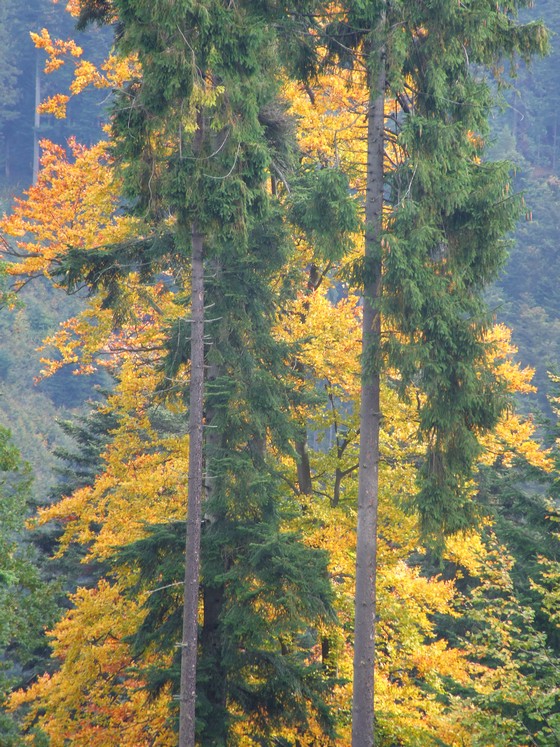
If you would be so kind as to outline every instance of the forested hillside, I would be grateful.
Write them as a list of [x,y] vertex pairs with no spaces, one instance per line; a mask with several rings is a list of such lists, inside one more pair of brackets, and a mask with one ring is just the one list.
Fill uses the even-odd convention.
[[559,442],[560,307],[556,301],[560,136],[557,113],[560,12],[553,0],[426,0],[268,1],[172,0],[37,0],[0,5],[0,164],[2,191],[1,245],[0,452],[0,747],[171,747],[276,745],[286,747],[552,747],[560,744],[560,643]]
[[92,61],[100,63],[104,58],[111,42],[111,33],[94,29],[88,35],[77,32],[72,17],[64,11],[64,5],[47,0],[31,0],[23,4],[13,0],[3,0],[0,11],[2,42],[0,54],[0,89],[2,93],[0,115],[0,160],[1,182],[8,192],[24,188],[31,183],[38,164],[34,162],[38,155],[37,142],[44,136],[61,143],[71,134],[86,145],[98,141],[101,124],[106,121],[107,111],[106,92],[91,92],[78,103],[69,107],[66,119],[59,119],[37,115],[36,106],[47,97],[61,92],[71,81],[71,73],[61,69],[47,76],[44,71],[45,56],[34,44],[30,33],[40,34],[42,29],[48,29],[53,38],[74,39]]
[[[12,0],[3,0],[0,13],[0,209],[9,211],[15,198],[31,184],[39,166],[39,141],[44,137],[64,145],[70,136],[85,144],[96,143],[102,135],[101,125],[107,121],[107,92],[93,89],[84,94],[79,103],[71,102],[66,118],[58,119],[52,115],[37,115],[35,106],[50,95],[65,90],[72,79],[72,73],[67,67],[45,73],[45,53],[34,44],[30,34],[38,34],[46,27],[54,38],[73,38],[94,61],[101,62],[108,52],[113,35],[107,30],[92,30],[88,34],[76,32],[75,21],[64,9],[62,4],[54,4],[49,0],[34,0],[23,5]],[[19,304],[12,312],[3,312],[0,322],[3,343],[0,355],[0,422],[10,428],[19,447],[33,466],[34,478],[33,494],[41,501],[51,488],[56,461],[52,449],[67,443],[56,419],[66,419],[88,399],[96,396],[94,386],[107,384],[106,378],[73,376],[70,367],[52,379],[39,382],[42,368],[40,347],[46,336],[55,332],[59,324],[81,308],[81,302],[40,281],[26,285],[18,295]]]
[[521,360],[536,369],[535,381],[540,392],[531,405],[547,412],[546,397],[551,391],[546,372],[557,371],[560,351],[558,347],[560,315],[556,285],[558,262],[557,238],[559,222],[558,203],[559,170],[558,79],[558,63],[560,52],[557,40],[560,33],[560,7],[552,0],[542,0],[526,14],[532,18],[544,18],[551,33],[551,54],[541,60],[537,60],[528,68],[521,64],[509,90],[505,92],[505,109],[495,115],[494,144],[490,153],[511,160],[516,166],[515,187],[525,194],[525,209],[515,234],[510,258],[505,272],[492,297],[498,316],[512,328],[514,339],[519,348]]

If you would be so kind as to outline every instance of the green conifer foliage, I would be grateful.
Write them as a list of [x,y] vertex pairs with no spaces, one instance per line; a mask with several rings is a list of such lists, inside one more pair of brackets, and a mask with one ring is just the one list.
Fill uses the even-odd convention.
[[[188,281],[191,236],[197,236],[203,244],[205,301],[211,312],[205,326],[207,376],[205,400],[205,518],[202,545],[202,593],[203,621],[199,639],[198,738],[202,744],[226,744],[237,712],[251,718],[256,738],[263,740],[287,722],[305,730],[309,710],[322,719],[327,734],[332,727],[320,700],[326,681],[310,657],[314,624],[331,616],[325,555],[304,547],[299,537],[282,531],[282,515],[290,505],[270,455],[271,447],[286,452],[295,433],[289,418],[288,353],[271,336],[278,306],[270,284],[285,264],[290,246],[278,197],[268,186],[272,175],[291,148],[282,144],[282,128],[272,114],[282,108],[276,101],[279,68],[277,26],[292,22],[275,3],[249,2],[117,0],[113,4],[118,23],[117,48],[124,53],[137,53],[142,75],[117,94],[113,109],[114,153],[131,209],[144,219],[146,235],[133,244],[70,255],[61,272],[69,285],[82,281],[104,294],[106,305],[126,314],[118,283],[132,268],[140,268],[146,280],[162,268],[173,271],[185,317],[171,324],[165,375],[172,378],[191,357],[192,341],[185,337],[191,305]],[[158,537],[172,530],[158,527],[142,557],[158,558],[156,565],[147,563],[147,575],[172,570],[170,583],[175,583],[183,556],[176,543],[158,551]],[[164,630],[174,629],[173,638],[164,639],[165,649],[177,642],[177,597],[151,595],[149,604]],[[83,5],[96,11],[97,3]]]
[[[429,446],[417,502],[426,536],[452,533],[470,524],[475,516],[464,488],[478,451],[476,434],[492,427],[506,403],[485,361],[484,331],[490,322],[482,290],[496,278],[506,259],[505,235],[513,228],[521,203],[510,191],[509,164],[483,161],[489,116],[493,102],[485,69],[497,66],[504,58],[529,60],[531,55],[546,52],[547,36],[541,23],[520,24],[516,13],[529,3],[513,0],[498,6],[488,0],[465,4],[444,0],[432,3],[348,2],[344,14],[325,28],[329,56],[341,64],[367,67],[371,91],[386,101],[394,101],[394,114],[385,117],[385,169],[381,183],[368,184],[368,190],[383,190],[388,216],[362,272],[363,285],[381,279],[382,289],[373,302],[386,319],[384,331],[369,355],[380,359],[364,364],[378,368],[384,360],[399,371],[403,388],[412,380],[425,394],[420,414],[420,432]],[[386,69],[385,84],[380,91],[377,83],[380,67]]]
[[[304,545],[296,535],[279,531],[274,520],[216,521],[212,532],[205,533],[206,556],[215,566],[215,577],[221,582],[205,590],[205,594],[222,600],[222,614],[219,622],[221,651],[203,650],[215,644],[212,631],[202,629],[202,655],[199,662],[198,727],[206,744],[221,744],[225,737],[224,724],[235,724],[236,717],[250,721],[255,744],[268,744],[283,728],[290,727],[305,733],[310,716],[314,716],[322,726],[325,739],[333,735],[334,723],[322,700],[336,680],[317,664],[312,664],[312,649],[319,642],[315,628],[318,620],[331,621],[330,588],[324,574],[325,557]],[[175,641],[180,637],[182,594],[178,581],[182,574],[182,549],[184,545],[184,524],[151,526],[147,537],[125,548],[116,556],[115,563],[139,569],[138,588],[157,589],[148,597],[146,618],[132,641],[138,662],[152,646],[163,652],[176,652]],[[179,683],[179,662],[177,653],[170,669],[157,668],[144,673],[154,694],[167,682]],[[221,712],[216,696],[220,692],[216,674],[217,667],[226,679],[227,711]]]
[[[560,559],[560,546],[557,535],[560,512],[553,498],[556,492],[554,473],[544,474],[518,460],[515,464],[507,468],[499,465],[481,468],[477,477],[477,500],[483,508],[492,517],[494,530],[497,538],[508,550],[516,562],[511,571],[511,577],[520,600],[531,605],[536,611],[538,623],[542,626],[544,622],[540,607],[540,598],[532,588],[532,583],[540,578],[542,570],[540,562],[544,557],[554,563]],[[560,639],[557,633],[553,637],[557,646]]]
[[55,610],[52,591],[42,580],[37,565],[37,557],[30,544],[24,541],[23,534],[24,523],[29,511],[31,477],[29,466],[22,461],[7,429],[0,427],[0,744],[13,747],[21,743],[18,737],[17,719],[3,710],[3,702],[12,687],[21,686],[39,671],[46,655],[46,643],[42,633],[44,625],[53,621]]
[[495,279],[505,260],[504,235],[512,228],[519,211],[519,201],[510,193],[508,164],[483,162],[487,122],[492,102],[488,82],[476,66],[496,64],[501,57],[518,54],[527,59],[530,54],[545,51],[546,35],[540,24],[520,25],[515,12],[523,3],[509,3],[504,8],[482,1],[465,6],[443,1],[421,11],[415,6],[405,10],[409,41],[401,69],[408,110],[397,133],[403,148],[402,159],[390,177],[392,214],[388,222],[387,250],[384,260],[384,309],[388,317],[396,320],[405,340],[390,339],[389,350],[405,381],[415,380],[427,396],[420,412],[420,429],[429,446],[418,502],[424,531],[429,535],[456,531],[472,521],[472,507],[464,487],[478,451],[476,435],[493,426],[506,403],[485,359],[484,329],[490,324],[482,290]]
[[[116,414],[102,405],[91,403],[93,408],[89,413],[73,420],[61,420],[58,424],[68,439],[68,445],[56,447],[54,451],[57,461],[53,471],[56,477],[56,482],[51,488],[49,495],[38,501],[40,506],[50,505],[84,487],[93,485],[97,474],[102,471],[104,464],[102,454],[112,439],[111,431],[117,426]],[[29,539],[42,555],[40,565],[42,578],[57,584],[57,600],[59,611],[67,605],[66,594],[75,592],[77,586],[92,586],[101,576],[104,570],[102,564],[94,563],[82,564],[85,548],[73,543],[61,557],[56,556],[58,543],[63,530],[59,523],[50,523],[34,527]]]
[[514,0],[499,5],[487,0],[466,3],[444,0],[429,3],[350,1],[326,29],[327,56],[344,67],[360,66],[366,77],[369,94],[367,116],[368,129],[367,178],[365,198],[365,257],[357,276],[364,298],[356,598],[353,724],[353,746],[370,747],[375,743],[373,697],[376,549],[380,417],[380,372],[396,368],[403,393],[411,382],[419,388],[419,435],[427,444],[426,459],[419,474],[419,491],[415,500],[424,537],[441,546],[442,537],[468,527],[476,519],[476,510],[468,486],[478,450],[477,436],[494,425],[507,402],[485,358],[484,332],[489,322],[483,295],[485,285],[495,279],[505,259],[503,235],[513,227],[520,206],[509,194],[508,165],[481,162],[492,97],[482,68],[496,65],[505,57],[520,55],[525,59],[546,49],[546,32],[540,24],[518,24],[516,11],[527,3]]

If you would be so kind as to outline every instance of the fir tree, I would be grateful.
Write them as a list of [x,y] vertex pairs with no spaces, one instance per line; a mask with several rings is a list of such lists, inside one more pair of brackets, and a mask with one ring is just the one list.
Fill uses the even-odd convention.
[[30,543],[23,536],[24,523],[29,513],[31,476],[29,466],[22,461],[7,429],[0,428],[0,672],[0,744],[10,747],[20,744],[16,719],[3,711],[3,702],[11,688],[20,686],[34,676],[40,669],[46,653],[46,644],[43,634],[44,626],[53,622],[55,610],[53,590],[42,580],[39,570],[37,554]]
[[[207,380],[204,401],[205,527],[202,554],[203,625],[200,633],[199,738],[203,744],[225,744],[234,722],[230,706],[235,704],[254,719],[255,735],[266,735],[288,720],[306,728],[308,706],[315,703],[321,717],[326,717],[312,692],[321,693],[322,680],[300,643],[315,621],[330,615],[330,603],[324,555],[302,548],[298,536],[282,532],[283,495],[279,477],[270,458],[270,447],[286,452],[294,432],[286,415],[289,409],[288,352],[274,342],[271,332],[277,305],[269,283],[285,264],[289,247],[277,196],[266,188],[282,150],[275,121],[278,68],[276,22],[283,25],[294,22],[273,5],[204,3],[118,2],[112,5],[119,22],[118,47],[122,53],[137,53],[143,74],[117,94],[113,109],[114,152],[133,211],[144,219],[147,237],[127,245],[86,253],[70,252],[61,273],[69,285],[86,280],[93,290],[99,290],[118,315],[128,313],[120,282],[133,265],[147,280],[160,269],[172,267],[178,283],[189,273],[183,319],[170,325],[166,377],[171,381],[186,362],[190,367],[192,396],[194,366],[199,368],[203,325],[193,317],[195,296],[212,308],[212,320],[205,324]],[[193,466],[199,477],[189,482],[189,510],[199,503],[202,466],[199,456]],[[194,744],[192,710],[181,718],[180,744]],[[195,456],[194,431],[202,432],[203,415],[190,403],[191,454]],[[193,705],[194,684],[184,682],[180,705]],[[196,654],[195,634],[191,629],[181,648]],[[187,566],[191,588],[195,588],[198,577],[196,559]],[[84,21],[97,18],[97,5],[84,2]],[[315,581],[300,589],[306,578],[297,568],[304,561]],[[187,610],[196,623],[198,605],[191,598]],[[200,518],[189,515],[189,527],[199,530]],[[247,617],[242,625],[239,616],[244,599]],[[312,606],[302,601],[312,588]],[[302,690],[301,699],[290,696],[291,689]],[[196,553],[197,538],[189,546]],[[260,595],[250,591],[263,585]]]
[[[477,434],[493,427],[505,404],[499,381],[489,372],[484,356],[484,333],[489,321],[482,293],[486,284],[494,280],[505,259],[504,233],[512,229],[519,207],[509,193],[508,164],[483,163],[482,156],[491,102],[488,80],[474,66],[493,66],[500,58],[521,54],[525,60],[546,47],[546,34],[540,24],[520,25],[516,18],[517,9],[525,4],[513,1],[499,7],[485,0],[465,5],[443,0],[432,4],[388,3],[347,3],[342,14],[327,25],[326,36],[330,57],[345,67],[357,65],[365,72],[369,91],[367,180],[365,200],[365,257],[360,277],[364,296],[363,361],[360,447],[353,729],[353,745],[369,747],[374,743],[373,679],[374,661],[376,534],[380,418],[379,377],[384,365],[397,369],[403,393],[412,381],[421,392],[419,433],[428,446],[416,501],[424,536],[441,545],[441,537],[469,526],[475,519],[476,509],[467,485],[478,450]],[[390,207],[386,219],[383,215],[383,201]],[[395,114],[386,115],[389,101]]]
[[[96,476],[102,470],[103,464],[102,453],[111,440],[111,429],[116,427],[116,416],[102,404],[96,404],[89,413],[74,420],[64,420],[59,422],[60,427],[69,440],[69,445],[55,448],[54,453],[57,458],[57,463],[54,469],[56,480],[47,498],[37,503],[39,507],[52,504],[84,487],[93,485]],[[76,545],[70,547],[63,557],[57,557],[58,544],[62,531],[60,524],[50,523],[46,525],[34,527],[30,535],[30,540],[41,554],[41,574],[44,579],[55,583],[62,588],[65,594],[75,592],[77,585],[90,586],[102,575],[103,569],[100,565],[90,564],[85,567],[81,565],[84,554],[84,548]],[[59,588],[58,607],[65,607],[65,598],[60,596]]]

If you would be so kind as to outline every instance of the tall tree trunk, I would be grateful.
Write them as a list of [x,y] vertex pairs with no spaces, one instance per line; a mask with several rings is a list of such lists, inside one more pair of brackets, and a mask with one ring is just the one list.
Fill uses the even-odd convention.
[[301,423],[300,436],[295,444],[295,449],[298,457],[297,464],[297,473],[298,487],[301,494],[306,495],[311,495],[313,488],[309,455],[308,451],[307,436],[305,428],[305,423]]
[[[301,422],[299,428],[299,436],[295,444],[295,448],[297,456],[297,473],[298,487],[301,494],[306,495],[311,495],[313,491],[313,485],[308,447],[307,427],[305,422]],[[306,295],[309,299],[318,288],[322,282],[323,276],[318,270],[316,265],[312,263],[309,268],[309,273],[307,282]],[[295,366],[297,371],[303,378],[305,375],[305,365],[300,361],[296,361]],[[304,311],[301,316],[303,322],[306,322],[310,304],[308,300],[304,305]]]
[[[219,565],[203,568],[202,576],[203,622],[200,637],[200,645],[205,664],[205,669],[210,675],[203,686],[202,695],[209,705],[211,713],[202,736],[202,744],[212,747],[225,744],[227,736],[227,673],[224,667],[222,654],[224,646],[221,622],[225,601],[225,586],[223,581],[216,581],[216,575],[220,576],[229,570],[226,559],[222,561],[214,559]],[[213,513],[212,505],[216,475],[213,459],[224,448],[224,435],[214,422],[216,415],[215,409],[206,402],[205,418],[207,430],[205,440],[206,472],[205,491],[206,504],[204,516],[204,524],[208,532],[213,532],[225,518],[222,513]],[[211,362],[208,366],[208,392],[210,396],[214,384],[224,374],[221,365]],[[221,332],[213,328],[211,345],[219,345]],[[221,273],[221,266],[216,262],[214,269],[217,278]],[[206,542],[217,542],[215,536],[211,539],[207,537]]]
[[362,374],[361,402],[356,574],[352,722],[352,747],[372,747],[374,743],[374,680],[377,528],[380,412],[380,371],[379,348],[381,329],[381,321],[377,303],[381,293],[381,266],[380,235],[382,227],[383,194],[385,55],[382,49],[377,55],[375,75],[376,79],[370,86],[370,101],[368,113],[368,154],[367,161],[365,259],[363,297]]
[[190,379],[188,503],[185,566],[183,625],[181,660],[179,734],[179,747],[195,747],[195,721],[199,586],[203,472],[203,406],[204,384],[204,288],[203,265],[203,238],[197,226],[193,224],[191,237],[192,265],[191,312],[191,366]]
[[[202,697],[208,702],[210,717],[201,736],[202,743],[211,747],[221,746],[226,743],[228,727],[227,710],[227,673],[223,661],[223,638],[221,622],[224,609],[226,589],[223,581],[216,581],[216,577],[228,571],[227,560],[214,558],[208,568],[203,564],[202,576],[203,620],[200,641],[205,670],[210,675],[204,677],[205,682],[202,686]],[[224,540],[218,538],[220,534],[220,524],[226,520],[224,515],[214,504],[218,468],[215,463],[225,448],[225,433],[216,423],[217,409],[212,403],[212,395],[215,387],[225,374],[223,362],[216,362],[215,347],[218,351],[227,346],[228,325],[223,318],[207,324],[209,352],[207,363],[207,395],[205,405],[205,482],[204,486],[205,500],[204,526],[207,533],[206,542],[215,546]],[[207,303],[215,309],[218,304],[221,308],[220,288],[223,282],[223,268],[220,260],[214,258],[207,269],[215,282],[209,283]]]
[[36,50],[35,73],[35,100],[33,138],[34,136],[33,153],[33,184],[37,183],[40,164],[40,149],[39,145],[41,118],[39,111],[39,106],[41,102],[41,71],[39,59],[39,50]]

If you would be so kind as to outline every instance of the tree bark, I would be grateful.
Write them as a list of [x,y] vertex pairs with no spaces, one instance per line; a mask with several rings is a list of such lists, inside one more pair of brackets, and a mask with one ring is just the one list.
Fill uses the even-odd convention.
[[198,626],[201,525],[203,490],[203,410],[204,388],[204,288],[203,265],[203,237],[197,226],[193,224],[191,237],[192,267],[191,310],[191,368],[190,377],[188,502],[185,563],[183,626],[181,649],[180,702],[179,727],[179,747],[195,747],[195,737],[196,673],[197,667]]
[[[201,651],[204,655],[205,669],[211,675],[202,686],[202,695],[209,705],[211,717],[207,722],[201,737],[202,744],[209,747],[223,746],[226,742],[228,729],[227,706],[227,673],[223,661],[224,644],[221,621],[225,603],[226,589],[223,581],[216,582],[215,573],[221,575],[229,570],[227,558],[222,557],[223,566],[209,569],[202,569],[203,623],[200,638]],[[211,397],[213,389],[225,374],[223,362],[216,362],[214,347],[219,351],[228,346],[228,324],[224,318],[207,325],[208,337],[206,343],[210,351],[207,360],[207,396],[205,404],[205,442],[204,489],[205,501],[204,520],[205,534],[210,535],[215,532],[226,519],[222,512],[216,509],[214,503],[217,474],[216,460],[226,447],[226,434],[216,423],[217,413]],[[223,279],[223,268],[220,259],[214,258],[206,269],[215,281],[208,285],[207,303],[212,307],[221,306],[223,302],[219,297]],[[224,540],[206,536],[206,541],[210,544],[220,543]]]
[[39,108],[41,101],[41,71],[39,59],[39,50],[36,50],[35,73],[35,98],[34,121],[33,136],[34,140],[33,147],[33,169],[32,180],[33,184],[37,183],[40,164],[40,149],[39,145],[41,118]]
[[301,424],[301,437],[296,441],[295,448],[298,457],[297,466],[297,473],[298,485],[300,493],[304,495],[311,495],[313,489],[310,464],[307,441],[307,436],[305,430],[305,424]]
[[381,320],[377,302],[381,294],[381,264],[380,237],[382,226],[383,197],[385,56],[381,49],[377,54],[375,77],[370,86],[370,102],[368,112],[368,137],[367,176],[365,214],[366,222],[363,303],[362,369],[357,537],[352,722],[352,747],[373,747],[375,742],[374,729],[374,682],[377,530],[380,411],[380,370],[379,349],[381,330]]
[[[311,495],[313,491],[313,485],[308,447],[307,428],[305,422],[302,422],[299,427],[300,435],[295,444],[295,448],[297,456],[297,471],[298,487],[301,494],[306,495]],[[309,273],[307,282],[306,295],[308,298],[317,290],[321,283],[323,278],[316,265],[312,263],[309,268]],[[303,377],[305,376],[305,365],[300,361],[296,361],[295,366],[298,373]],[[309,309],[309,300],[304,305],[304,313],[301,314],[302,322],[306,321]]]

